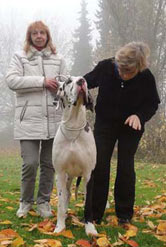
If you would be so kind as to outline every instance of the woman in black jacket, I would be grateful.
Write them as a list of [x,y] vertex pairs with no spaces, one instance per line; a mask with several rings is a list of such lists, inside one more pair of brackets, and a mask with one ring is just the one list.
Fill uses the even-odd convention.
[[149,120],[155,113],[160,102],[156,87],[155,79],[152,73],[147,67],[147,59],[149,55],[149,49],[147,45],[141,42],[131,42],[118,50],[114,58],[101,61],[93,70],[84,76],[87,81],[89,89],[97,87],[99,88],[95,109],[96,111],[96,119],[94,129],[94,133],[97,149],[97,161],[94,173],[93,202],[93,219],[99,224],[103,216],[107,200],[109,188],[110,170],[110,161],[116,141],[117,141],[118,152],[117,171],[114,193],[116,215],[117,215],[119,224],[129,223],[133,215],[133,209],[135,197],[135,181],[134,158],[138,145],[144,131],[145,122]]

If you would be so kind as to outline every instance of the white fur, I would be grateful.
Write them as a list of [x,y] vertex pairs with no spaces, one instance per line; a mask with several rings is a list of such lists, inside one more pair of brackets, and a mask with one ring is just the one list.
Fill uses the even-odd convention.
[[[65,222],[68,205],[70,198],[70,188],[72,181],[73,177],[83,176],[85,184],[85,189],[96,163],[96,148],[94,139],[92,131],[89,126],[89,131],[85,131],[85,127],[87,123],[86,116],[86,109],[83,103],[83,98],[80,93],[79,97],[78,94],[80,88],[77,84],[81,77],[71,77],[71,83],[63,85],[63,82],[59,89],[59,95],[63,100],[65,107],[63,113],[62,120],[54,140],[53,147],[53,164],[55,169],[56,175],[56,180],[58,195],[58,202],[57,225],[54,231],[58,233],[64,229],[65,229]],[[95,227],[92,223],[88,222],[88,224],[85,224],[86,233],[88,234],[96,235],[97,233]],[[88,92],[86,81],[82,89],[85,91],[87,98]],[[76,105],[72,104],[76,101]],[[64,93],[62,88],[64,87]]]
[[89,222],[86,224],[85,225],[85,231],[87,235],[93,235],[94,236],[98,234],[98,233],[95,228],[94,224],[93,224]]

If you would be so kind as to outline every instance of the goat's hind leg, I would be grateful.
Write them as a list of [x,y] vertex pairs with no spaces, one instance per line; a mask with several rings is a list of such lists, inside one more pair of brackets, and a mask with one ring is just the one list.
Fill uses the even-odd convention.
[[85,177],[85,186],[86,184],[85,193],[86,191],[85,196],[86,194],[85,201],[84,217],[85,219],[85,230],[87,235],[97,235],[98,233],[93,223],[93,216],[92,201],[93,185],[93,171],[89,176]]
[[57,224],[55,229],[54,232],[58,233],[65,229],[65,223],[67,207],[66,202],[67,204],[67,197],[66,180],[66,174],[64,173],[62,174],[57,174],[56,182],[58,195],[58,200],[57,217]]

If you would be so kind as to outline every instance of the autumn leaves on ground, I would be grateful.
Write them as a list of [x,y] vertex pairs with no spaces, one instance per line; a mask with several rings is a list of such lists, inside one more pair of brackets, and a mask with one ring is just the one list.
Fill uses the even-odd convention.
[[116,161],[114,161],[112,166],[111,183],[109,199],[110,207],[106,210],[104,218],[100,226],[97,226],[99,234],[96,238],[87,237],[84,230],[84,226],[81,220],[83,216],[83,195],[81,187],[77,202],[74,197],[74,186],[67,220],[67,230],[58,235],[53,233],[56,222],[56,211],[57,203],[56,188],[53,192],[51,203],[53,209],[54,217],[49,220],[44,220],[36,214],[34,204],[34,211],[31,211],[26,218],[19,219],[15,216],[19,203],[20,179],[20,173],[21,161],[18,155],[5,152],[0,154],[0,247],[18,247],[22,246],[31,247],[58,247],[62,246],[67,247],[98,247],[129,246],[135,247],[139,246],[144,247],[161,247],[166,246],[166,165],[145,163],[141,162],[136,163],[136,170],[137,178],[136,191],[135,214],[133,220],[132,225],[128,225],[124,228],[118,226],[114,210],[113,195],[113,186],[115,177],[116,165]]

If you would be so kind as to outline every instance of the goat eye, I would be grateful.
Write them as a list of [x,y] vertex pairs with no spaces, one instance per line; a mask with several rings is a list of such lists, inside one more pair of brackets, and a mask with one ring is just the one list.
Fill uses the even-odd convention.
[[73,84],[70,89],[70,93],[73,89]]
[[70,84],[72,81],[70,78],[66,81],[66,85]]

